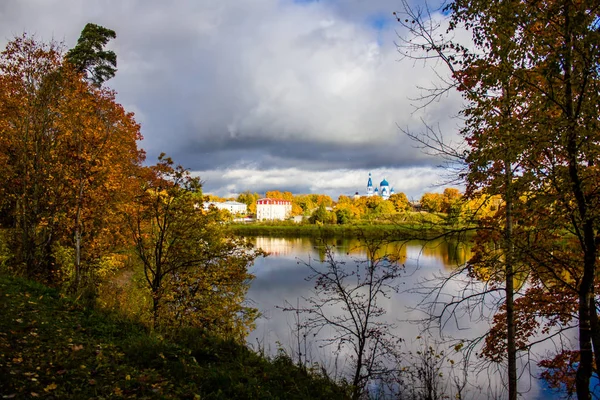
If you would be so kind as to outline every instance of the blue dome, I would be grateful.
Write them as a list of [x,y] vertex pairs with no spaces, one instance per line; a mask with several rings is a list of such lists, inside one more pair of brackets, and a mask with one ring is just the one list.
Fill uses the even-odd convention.
[[381,181],[380,184],[381,187],[385,186],[389,186],[389,182],[388,184],[387,179],[386,181],[385,179]]

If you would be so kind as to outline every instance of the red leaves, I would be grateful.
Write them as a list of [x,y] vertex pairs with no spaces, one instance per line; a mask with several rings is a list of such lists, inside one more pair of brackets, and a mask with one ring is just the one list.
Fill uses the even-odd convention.
[[541,377],[548,382],[551,387],[556,388],[565,388],[569,396],[574,394],[576,390],[575,383],[577,365],[579,361],[579,351],[565,351],[558,353],[554,358],[543,360],[537,364],[546,370],[542,372]]

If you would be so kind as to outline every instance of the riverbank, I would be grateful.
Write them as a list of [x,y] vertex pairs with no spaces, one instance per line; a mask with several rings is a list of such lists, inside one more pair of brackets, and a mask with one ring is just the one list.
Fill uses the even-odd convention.
[[346,391],[323,376],[298,367],[286,356],[281,354],[273,359],[267,359],[242,345],[202,334],[197,331],[172,333],[163,336],[149,332],[141,325],[98,310],[86,308],[63,296],[56,291],[34,282],[0,275],[0,398],[15,399],[40,397],[58,399],[111,398],[180,399],[280,398],[284,399],[347,399]]
[[242,236],[302,237],[318,237],[329,238],[333,237],[350,238],[379,238],[404,240],[415,239],[419,240],[436,238],[442,235],[467,231],[467,229],[430,223],[383,224],[363,225],[324,225],[298,224],[285,222],[274,223],[231,224],[229,226],[233,233]]

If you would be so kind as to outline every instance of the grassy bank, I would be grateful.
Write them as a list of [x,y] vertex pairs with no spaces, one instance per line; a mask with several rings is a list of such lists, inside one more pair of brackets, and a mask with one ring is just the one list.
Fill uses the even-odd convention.
[[298,224],[284,222],[278,223],[233,224],[229,226],[235,234],[246,236],[303,237],[383,237],[392,239],[426,239],[434,237],[451,230],[443,225],[436,225],[429,223],[420,224],[416,223],[392,224],[362,225],[320,225]]
[[39,398],[67,399],[114,398],[179,399],[343,399],[347,397],[343,389],[322,376],[298,368],[284,354],[269,361],[244,346],[191,331],[181,332],[165,337],[150,333],[141,325],[95,310],[86,309],[63,297],[56,291],[32,282],[0,275],[0,397],[7,399]]

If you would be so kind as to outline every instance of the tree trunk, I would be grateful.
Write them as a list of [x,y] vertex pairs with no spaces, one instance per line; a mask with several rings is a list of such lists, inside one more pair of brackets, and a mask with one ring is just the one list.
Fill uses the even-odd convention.
[[584,193],[582,178],[580,174],[577,122],[574,107],[575,97],[573,93],[573,44],[570,1],[565,0],[563,8],[564,26],[564,35],[565,41],[562,55],[564,60],[563,67],[565,87],[564,92],[565,103],[564,112],[568,123],[566,127],[568,171],[572,190],[577,206],[578,216],[583,224],[581,231],[580,242],[584,257],[583,264],[583,272],[578,292],[579,342],[580,360],[576,374],[576,389],[578,400],[591,400],[591,394],[589,389],[590,381],[593,371],[593,360],[590,304],[593,304],[593,300],[596,257],[596,247],[593,223],[588,214],[590,204],[588,202]]
[[83,274],[81,264],[81,219],[82,199],[84,188],[84,184],[81,179],[76,205],[76,212],[75,231],[74,235],[75,247],[75,272],[76,276],[75,283],[75,291],[78,291],[81,287],[82,278]]
[[597,307],[595,299],[595,296],[592,296],[590,300],[591,326],[593,351],[595,362],[595,368],[597,374],[600,370],[600,323],[597,312]]
[[158,324],[159,312],[159,297],[158,290],[153,290],[152,294],[153,298],[153,307],[152,311],[153,319],[153,328],[155,331],[158,327],[159,323]]
[[512,180],[512,171],[510,162],[505,161],[506,179],[506,188],[505,198],[506,202],[505,219],[505,260],[505,295],[507,332],[508,378],[508,400],[517,400],[517,376],[516,355],[517,351],[516,344],[516,334],[514,312],[514,269],[513,265],[514,259],[513,229],[512,212],[513,207]]

